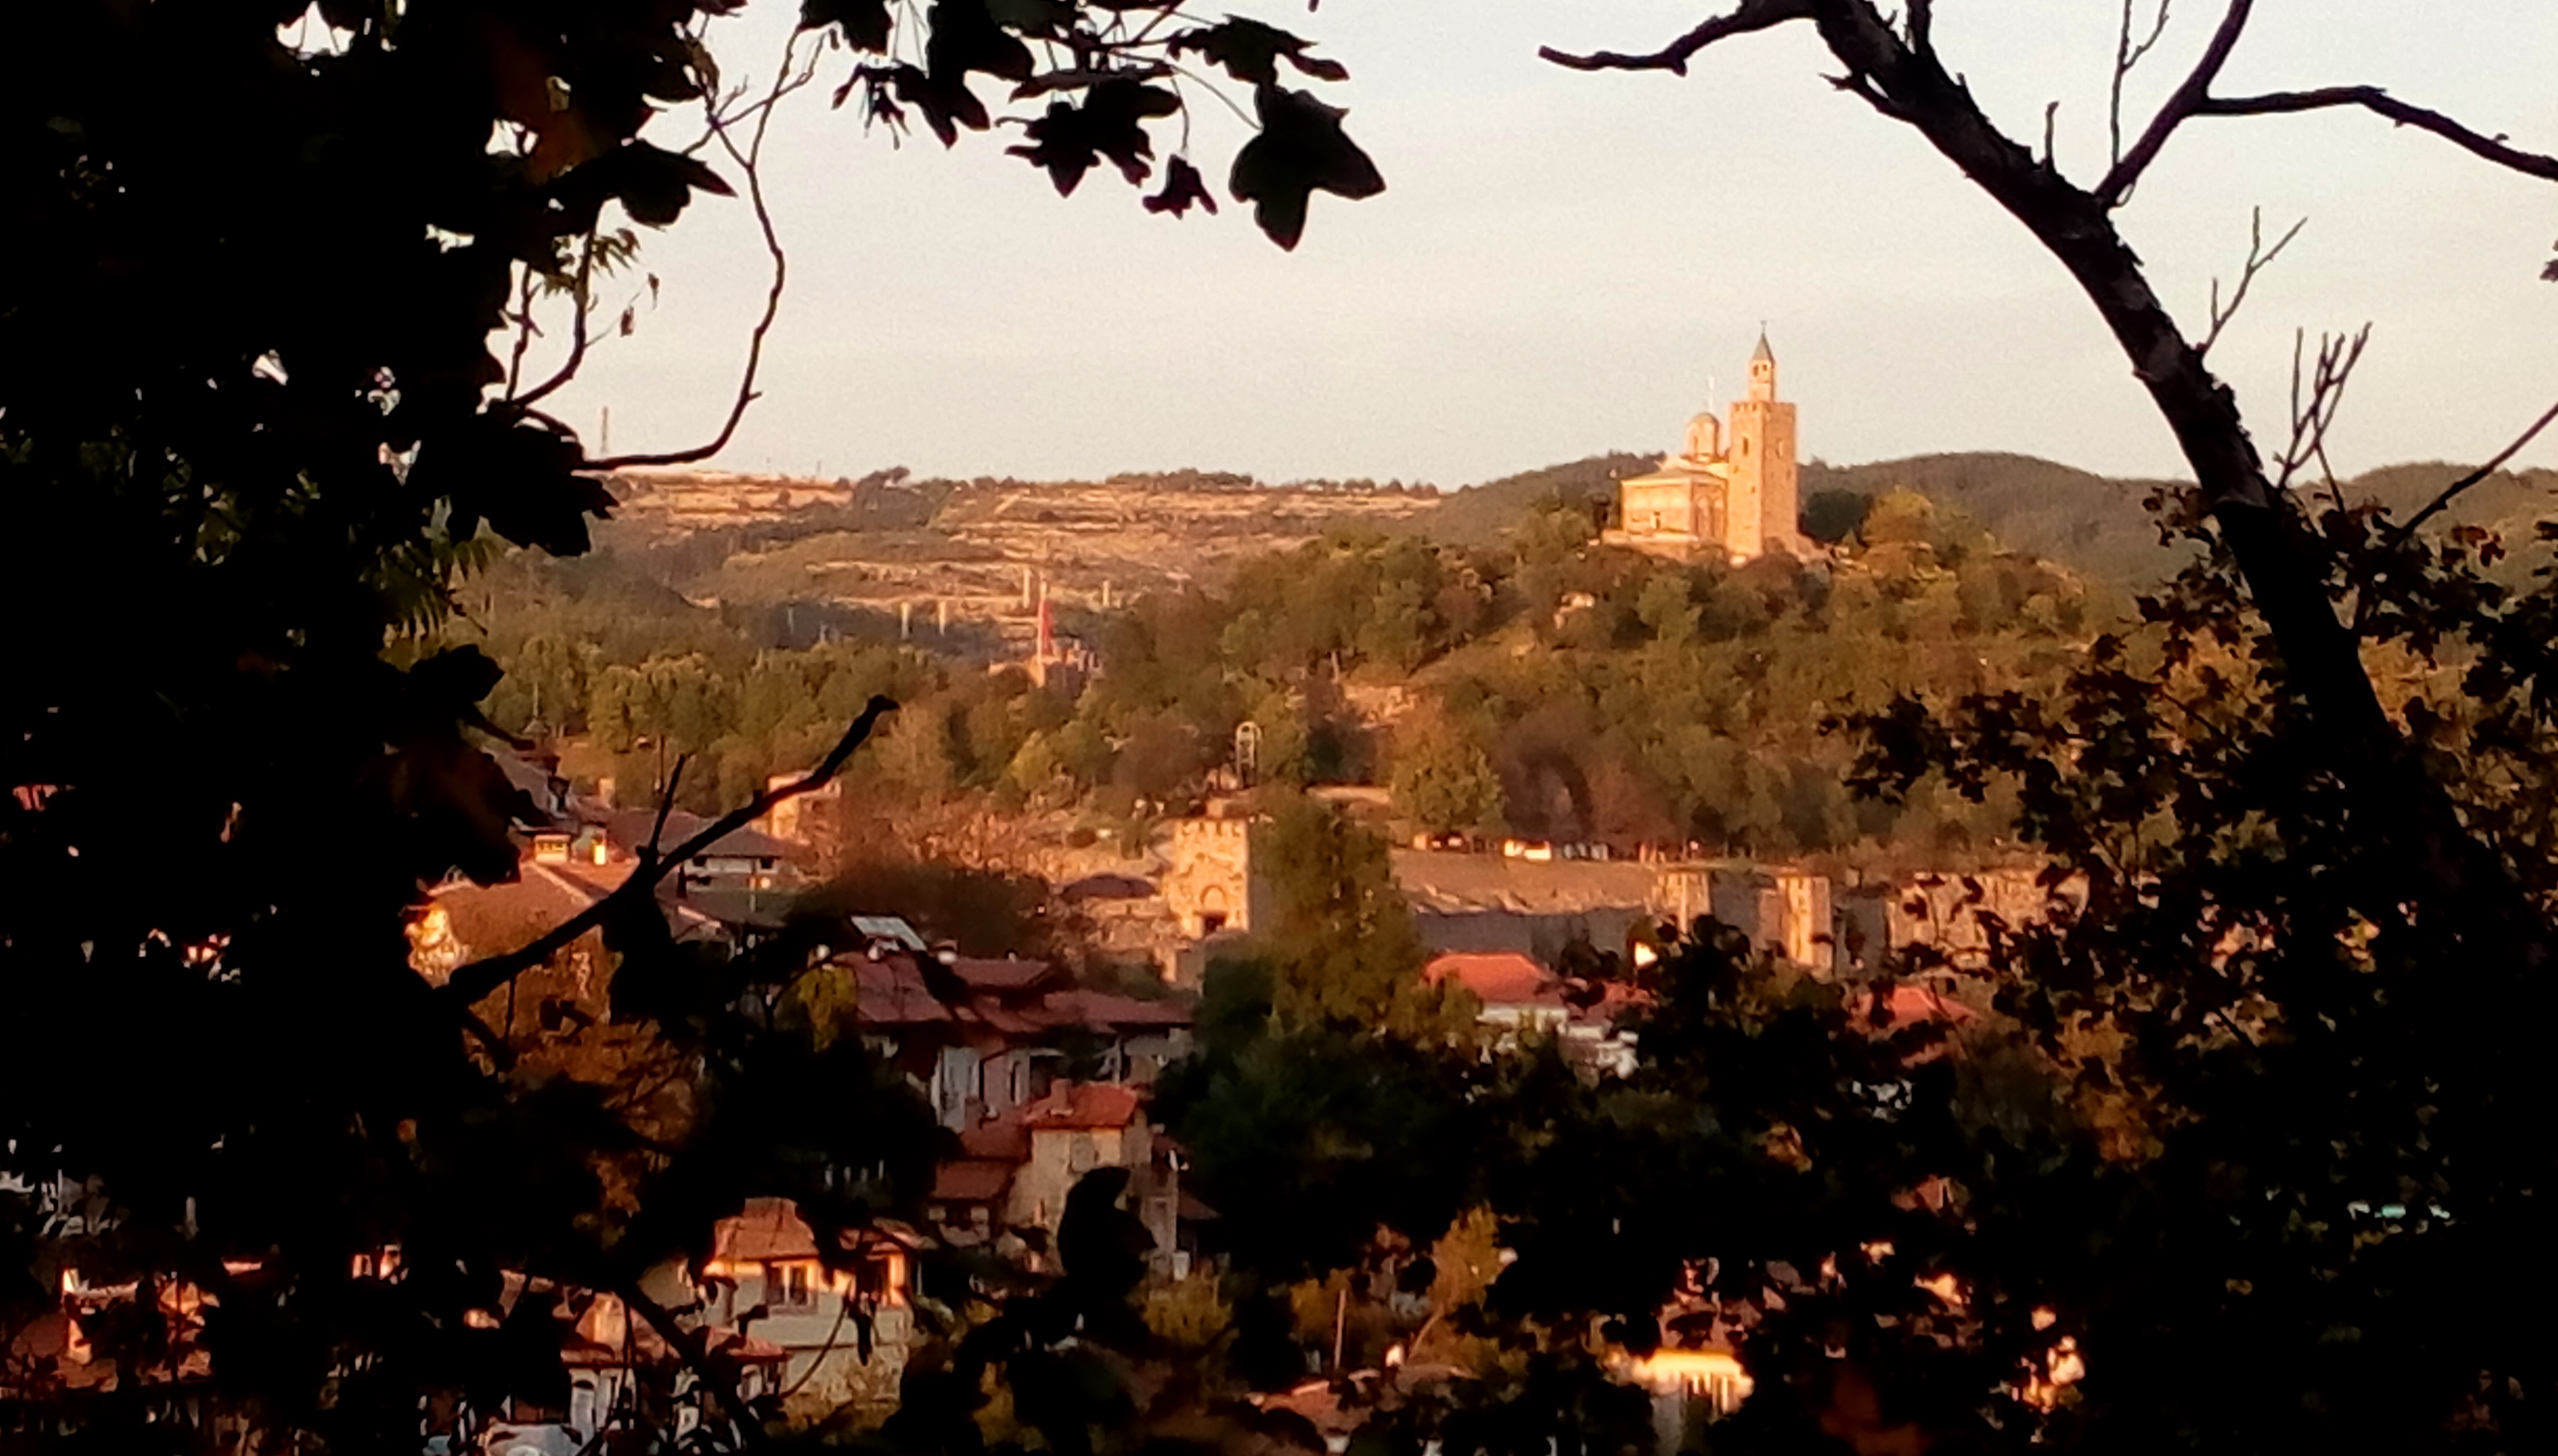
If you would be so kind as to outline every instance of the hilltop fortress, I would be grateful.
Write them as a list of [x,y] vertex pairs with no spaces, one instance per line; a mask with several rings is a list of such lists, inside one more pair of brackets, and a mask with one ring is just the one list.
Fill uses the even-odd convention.
[[1799,470],[1796,405],[1777,398],[1776,360],[1763,331],[1749,364],[1748,396],[1731,404],[1729,426],[1709,410],[1690,419],[1682,451],[1664,456],[1655,472],[1619,481],[1618,524],[1602,534],[1605,542],[1683,559],[1719,552],[1736,564],[1775,550],[1806,556],[1810,544],[1799,532]]

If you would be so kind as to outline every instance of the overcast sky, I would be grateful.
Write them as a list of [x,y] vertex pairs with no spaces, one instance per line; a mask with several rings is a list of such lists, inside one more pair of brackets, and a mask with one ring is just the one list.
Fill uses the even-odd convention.
[[[1178,221],[1147,215],[1105,167],[1064,201],[996,135],[893,145],[812,88],[777,122],[768,177],[792,275],[757,404],[719,466],[848,474],[900,463],[928,474],[1063,478],[1173,466],[1463,484],[1611,449],[1665,449],[1707,397],[1730,398],[1764,318],[1810,456],[1845,463],[1947,450],[2019,450],[2114,474],[2181,472],[2173,445],[2089,307],[2023,231],[1911,133],[1826,85],[1818,41],[1803,25],[1719,45],[1680,76],[1571,73],[1535,60],[1536,47],[1650,49],[1716,8],[1658,0],[1334,0],[1320,10],[1249,9],[1317,40],[1353,77],[1327,90],[1390,181],[1385,195],[1355,205],[1319,195],[1305,241],[1290,255],[1264,241],[1241,207]],[[2181,133],[2121,217],[2166,299],[2195,328],[2213,276],[2235,273],[2255,206],[2273,229],[2309,218],[2213,356],[2264,436],[2280,428],[2294,330],[2374,325],[2372,348],[2333,443],[2339,468],[2490,454],[2558,394],[2558,286],[2537,281],[2558,230],[2558,192],[2356,110],[2198,122]],[[2262,0],[2225,91],[2368,81],[2538,150],[2558,150],[2558,7],[2545,0]],[[609,405],[614,450],[687,445],[716,431],[766,280],[745,207],[713,198],[645,246],[664,293],[634,335],[599,352],[562,411],[590,434]],[[2100,169],[2115,0],[1939,0],[1938,44],[2012,135],[2031,136],[2057,97],[2061,165],[2082,181]],[[2136,101],[2152,102],[2200,49],[2219,7],[2186,0]],[[768,0],[728,29],[727,67],[769,68],[796,6]],[[1242,127],[1202,105],[1195,155],[1219,184]]]

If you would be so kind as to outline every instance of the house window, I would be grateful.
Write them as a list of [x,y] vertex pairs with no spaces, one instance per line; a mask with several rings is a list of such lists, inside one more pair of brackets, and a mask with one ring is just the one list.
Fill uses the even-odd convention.
[[872,1255],[864,1257],[858,1268],[858,1291],[862,1297],[886,1304],[898,1303],[901,1292],[897,1287],[893,1278],[891,1261],[885,1255]]
[[815,1301],[810,1267],[806,1262],[793,1262],[772,1264],[767,1282],[768,1303],[776,1310],[800,1310],[812,1307]]

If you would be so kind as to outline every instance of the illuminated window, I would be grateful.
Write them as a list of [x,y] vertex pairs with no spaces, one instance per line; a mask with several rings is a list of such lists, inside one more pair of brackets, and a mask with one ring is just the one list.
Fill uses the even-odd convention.
[[768,1301],[774,1309],[805,1309],[814,1305],[814,1291],[810,1265],[803,1262],[788,1262],[769,1265],[770,1272],[767,1282]]

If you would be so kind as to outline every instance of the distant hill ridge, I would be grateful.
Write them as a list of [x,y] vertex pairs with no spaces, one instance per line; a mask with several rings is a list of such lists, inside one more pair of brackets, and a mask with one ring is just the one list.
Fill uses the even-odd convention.
[[[1531,470],[1445,494],[1396,482],[1349,481],[1267,486],[1239,473],[1188,469],[1125,473],[1101,482],[917,480],[901,469],[833,481],[702,471],[616,478],[625,509],[602,539],[650,554],[657,579],[693,598],[773,602],[811,597],[893,611],[901,600],[978,617],[1023,611],[1026,566],[1068,602],[1089,607],[1188,582],[1215,582],[1233,562],[1341,529],[1410,533],[1461,544],[1492,545],[1532,511],[1558,504],[1596,511],[1613,502],[1617,479],[1653,468],[1655,456],[1621,451]],[[2143,502],[2170,481],[2111,478],[2032,456],[1995,452],[1948,452],[1855,465],[1805,464],[1801,484],[1804,515],[1814,535],[1832,539],[1851,528],[1871,500],[1903,487],[1963,512],[2011,548],[2068,567],[2090,581],[2138,587],[2165,578],[2182,558],[2161,543]],[[2466,495],[2447,523],[2487,524],[2519,541],[2539,514],[2558,510],[2558,471],[2501,473]],[[2405,514],[2462,472],[2448,464],[2405,464],[2368,472],[2343,484],[2348,500],[2375,501]]]
[[[2180,556],[2163,545],[2144,504],[2153,493],[2181,482],[2104,476],[2040,458],[2008,452],[1946,452],[1848,466],[1808,461],[1800,477],[1805,515],[1817,526],[1825,514],[1835,518],[1852,498],[1870,499],[1902,487],[1964,511],[2011,548],[2062,564],[2091,577],[2136,585],[2159,579],[2174,569]],[[1552,503],[1593,506],[1612,501],[1617,478],[1651,468],[1656,457],[1620,451],[1522,473],[1452,493],[1410,524],[1430,535],[1463,542],[1487,543],[1530,510]],[[2449,523],[2486,525],[2520,540],[2541,514],[2558,514],[2558,470],[2501,471],[2465,495],[2449,513]],[[2440,462],[2385,466],[2339,483],[2346,501],[2379,503],[2402,516],[2420,508],[2469,468]]]

